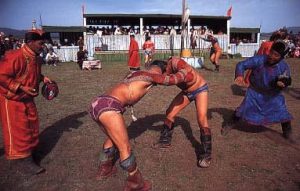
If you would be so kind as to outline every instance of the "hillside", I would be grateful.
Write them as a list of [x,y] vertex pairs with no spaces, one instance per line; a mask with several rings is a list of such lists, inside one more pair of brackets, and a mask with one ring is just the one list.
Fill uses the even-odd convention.
[[27,30],[21,30],[6,28],[0,28],[0,31],[5,33],[6,36],[11,35],[15,36],[16,37],[24,38],[26,31]]

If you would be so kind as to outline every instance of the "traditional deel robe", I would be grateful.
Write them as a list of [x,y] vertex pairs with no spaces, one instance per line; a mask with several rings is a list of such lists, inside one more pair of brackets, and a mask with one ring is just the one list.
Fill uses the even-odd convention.
[[129,52],[128,67],[131,68],[138,68],[140,67],[140,63],[139,48],[137,41],[133,38],[131,38],[130,41]]
[[17,50],[8,52],[0,62],[0,111],[4,142],[6,159],[13,159],[24,158],[30,155],[32,150],[37,146],[38,142],[39,128],[39,124],[36,105],[35,105],[33,97],[25,93],[19,89],[20,85],[27,86],[35,88],[38,93],[39,89],[39,83],[41,80],[41,65],[42,59],[38,56],[25,44],[22,48]]
[[290,77],[290,69],[286,62],[282,60],[278,63],[276,65],[270,66],[267,65],[267,58],[266,54],[261,56],[255,56],[237,64],[235,74],[236,77],[243,75],[246,69],[252,69],[252,72],[250,76],[250,85],[247,91],[244,99],[240,106],[237,108],[236,113],[237,116],[251,124],[258,125],[269,125],[269,124],[286,122],[292,120],[292,116],[288,111],[286,106],[284,97],[281,92],[281,89],[276,86],[276,78],[283,76]]

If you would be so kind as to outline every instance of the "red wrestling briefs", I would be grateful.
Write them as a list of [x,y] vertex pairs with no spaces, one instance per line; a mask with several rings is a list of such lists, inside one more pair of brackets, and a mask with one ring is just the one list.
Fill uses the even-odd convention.
[[93,120],[98,121],[99,116],[104,112],[109,111],[115,111],[123,114],[126,110],[123,106],[119,100],[111,96],[107,95],[103,95],[96,97],[92,102],[89,109],[90,116],[91,116]]

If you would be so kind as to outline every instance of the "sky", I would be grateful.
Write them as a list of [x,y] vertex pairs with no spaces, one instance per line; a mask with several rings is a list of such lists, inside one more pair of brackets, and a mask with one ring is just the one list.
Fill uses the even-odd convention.
[[[0,0],[0,28],[27,29],[31,28],[31,23],[34,18],[37,22],[38,27],[42,21],[42,25],[55,26],[81,26],[83,22],[82,19],[82,5],[85,5],[85,13],[90,14],[112,14],[116,13],[133,14],[182,14],[182,0]],[[232,12],[231,27],[260,28],[262,32],[271,32],[283,27],[289,27],[300,26],[300,0],[186,0],[188,6],[192,15],[219,16],[225,16],[228,9],[232,6]]]

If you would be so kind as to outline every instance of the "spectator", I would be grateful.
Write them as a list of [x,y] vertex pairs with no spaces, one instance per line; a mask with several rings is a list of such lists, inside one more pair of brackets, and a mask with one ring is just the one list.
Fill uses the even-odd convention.
[[57,66],[57,64],[59,61],[59,59],[57,55],[53,50],[49,50],[49,51],[46,56],[46,64],[48,65]]
[[139,70],[140,70],[140,64],[139,47],[137,41],[136,42],[135,37],[134,35],[130,35],[130,39],[129,54],[128,64],[129,70],[134,70],[132,71]]
[[87,51],[85,51],[84,52],[83,47],[79,47],[79,51],[77,53],[77,63],[80,69],[82,69],[83,61],[87,60],[88,55],[87,57]]
[[37,110],[36,106],[34,102],[34,97],[38,96],[39,92],[39,86],[40,82],[47,83],[51,80],[41,74],[41,59],[39,55],[41,52],[45,37],[43,31],[37,29],[26,32],[26,44],[20,49],[11,51],[5,55],[4,59],[0,60],[0,114],[3,133],[3,137],[6,157],[10,162],[12,169],[26,176],[36,175],[46,170],[45,169],[37,165],[34,161],[32,157],[34,150],[37,146],[39,141],[39,124]]
[[78,48],[83,47],[84,47],[84,41],[82,36],[80,36],[77,42],[77,45],[80,47]]

